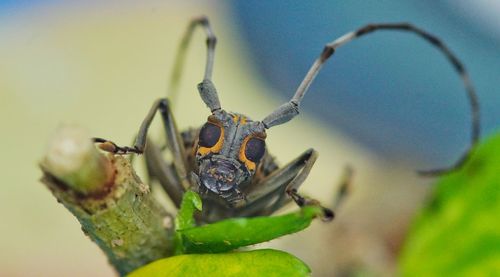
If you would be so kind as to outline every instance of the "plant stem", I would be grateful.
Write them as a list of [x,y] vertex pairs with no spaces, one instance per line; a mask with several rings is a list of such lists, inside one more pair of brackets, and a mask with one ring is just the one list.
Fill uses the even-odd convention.
[[87,134],[80,129],[73,127],[63,127],[58,131],[49,145],[49,150],[40,165],[44,174],[42,181],[50,189],[57,200],[61,203],[78,219],[82,226],[82,230],[105,252],[111,263],[121,275],[128,273],[141,266],[158,259],[169,256],[172,252],[173,246],[173,218],[158,203],[153,196],[148,185],[142,183],[127,160],[121,156],[115,156],[111,154],[105,156],[96,149]]

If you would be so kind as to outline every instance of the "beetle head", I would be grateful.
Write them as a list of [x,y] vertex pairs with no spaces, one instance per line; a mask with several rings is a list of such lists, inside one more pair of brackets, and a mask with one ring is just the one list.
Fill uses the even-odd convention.
[[264,125],[260,122],[250,120],[246,117],[240,114],[226,112],[221,109],[213,112],[209,117],[207,121],[200,130],[196,148],[196,159],[198,167],[198,176],[199,192],[210,194],[214,194],[225,199],[226,204],[232,206],[236,205],[239,201],[244,199],[244,195],[240,192],[250,181],[265,153],[265,141],[266,135]]

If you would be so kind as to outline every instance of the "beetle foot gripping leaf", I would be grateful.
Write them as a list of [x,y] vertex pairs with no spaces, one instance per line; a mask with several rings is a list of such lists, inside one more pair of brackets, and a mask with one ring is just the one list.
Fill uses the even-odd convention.
[[289,193],[290,197],[294,200],[297,205],[301,207],[308,206],[315,206],[321,209],[322,211],[321,215],[321,220],[325,222],[328,222],[333,220],[335,216],[334,212],[331,209],[321,206],[320,202],[314,199],[312,199],[302,196],[298,193],[296,189],[292,189]]

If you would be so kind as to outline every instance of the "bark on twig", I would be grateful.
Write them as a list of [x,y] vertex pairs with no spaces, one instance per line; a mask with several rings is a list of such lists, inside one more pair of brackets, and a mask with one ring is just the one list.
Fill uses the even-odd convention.
[[87,134],[80,129],[72,127],[65,127],[60,129],[51,142],[47,153],[40,165],[44,174],[42,181],[50,189],[57,200],[61,203],[78,219],[82,226],[82,230],[103,250],[116,270],[122,275],[150,262],[167,256],[172,253],[172,218],[157,202],[150,191],[149,186],[141,182],[128,161],[124,157],[111,155],[105,156],[96,149]]

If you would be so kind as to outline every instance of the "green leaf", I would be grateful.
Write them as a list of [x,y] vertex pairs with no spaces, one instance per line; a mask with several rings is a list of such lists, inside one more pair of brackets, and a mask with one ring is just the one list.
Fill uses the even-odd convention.
[[178,212],[175,223],[176,223],[176,230],[181,230],[195,226],[195,221],[193,215],[196,210],[201,211],[202,209],[202,202],[200,196],[196,193],[192,191],[187,191],[184,195],[182,201],[181,206]]
[[238,252],[219,254],[199,254],[181,255],[159,260],[142,267],[128,275],[129,277],[182,276],[265,276],[310,276],[310,268],[300,260],[290,254],[276,250],[264,249],[246,252]]
[[240,247],[268,241],[281,236],[297,232],[304,229],[310,225],[312,219],[322,214],[322,208],[313,206],[307,206],[296,212],[280,216],[268,217],[241,218],[229,219],[215,223],[193,228],[185,229],[179,231],[182,235],[182,240],[186,253],[216,253],[229,251]]
[[174,255],[179,255],[185,253],[182,241],[182,237],[179,231],[187,228],[191,228],[195,226],[195,220],[193,216],[196,210],[202,211],[202,203],[201,199],[198,194],[192,191],[187,191],[184,195],[182,200],[181,205],[175,220],[175,225],[176,231],[174,239]]
[[406,241],[400,260],[400,270],[403,276],[494,276],[500,272],[500,134],[497,134],[478,147],[468,164],[460,171],[441,178],[438,183],[432,199],[414,224]]

